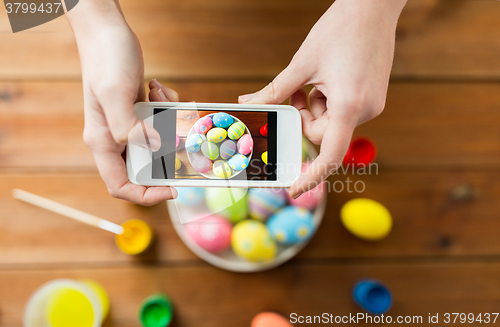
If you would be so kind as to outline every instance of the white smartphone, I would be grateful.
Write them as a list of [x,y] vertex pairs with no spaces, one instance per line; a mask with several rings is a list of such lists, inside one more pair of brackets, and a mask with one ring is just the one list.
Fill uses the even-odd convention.
[[[161,136],[161,148],[154,153],[149,146],[141,146],[129,143],[127,150],[127,171],[130,181],[135,184],[150,186],[235,187],[290,187],[300,174],[301,166],[302,139],[300,114],[294,107],[285,105],[261,105],[159,102],[140,102],[135,105],[135,112],[140,120],[153,127]],[[142,130],[148,129],[142,124]],[[145,144],[149,144],[146,137]]]

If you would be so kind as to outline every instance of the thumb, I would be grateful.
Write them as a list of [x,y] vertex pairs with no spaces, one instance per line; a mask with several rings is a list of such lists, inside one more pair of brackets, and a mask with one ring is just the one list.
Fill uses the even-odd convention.
[[135,99],[131,98],[130,94],[118,91],[112,94],[108,94],[100,99],[101,106],[104,112],[109,129],[115,142],[122,145],[129,143],[141,146],[146,148],[150,147],[154,151],[158,150],[161,145],[160,135],[154,128],[138,119],[135,113],[134,106]]
[[274,79],[274,80],[261,90],[255,93],[243,95],[239,96],[239,103],[250,104],[281,104],[299,89],[303,86],[307,84],[310,78],[310,75],[306,66],[300,65],[292,62],[279,74]]

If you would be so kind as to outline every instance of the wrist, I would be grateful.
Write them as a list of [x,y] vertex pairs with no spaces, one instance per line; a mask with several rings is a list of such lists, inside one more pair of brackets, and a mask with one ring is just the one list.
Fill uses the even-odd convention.
[[81,2],[66,15],[75,35],[77,42],[82,38],[95,33],[103,32],[104,29],[115,26],[121,27],[126,26],[128,27],[120,8],[118,1],[112,0],[86,0]]
[[376,21],[380,23],[385,22],[395,26],[403,9],[407,2],[407,0],[338,0],[334,3],[344,7],[347,12],[360,18],[364,21]]

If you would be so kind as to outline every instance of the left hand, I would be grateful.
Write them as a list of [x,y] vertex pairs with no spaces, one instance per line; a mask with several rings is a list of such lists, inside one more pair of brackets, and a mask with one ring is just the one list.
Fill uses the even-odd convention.
[[[355,127],[379,115],[384,109],[389,79],[394,53],[396,23],[406,0],[381,1],[377,0],[358,1],[348,0],[337,0],[327,11],[314,26],[288,66],[268,85],[257,93],[240,96],[239,103],[248,103],[279,104],[290,97],[290,104],[299,109],[302,119],[303,133],[315,144],[321,144],[320,154],[309,167],[306,173],[299,178],[289,190],[290,196],[295,198],[318,185],[332,173],[340,167],[350,142]],[[302,87],[308,84],[315,85],[309,95],[310,109],[307,109],[307,96]]]

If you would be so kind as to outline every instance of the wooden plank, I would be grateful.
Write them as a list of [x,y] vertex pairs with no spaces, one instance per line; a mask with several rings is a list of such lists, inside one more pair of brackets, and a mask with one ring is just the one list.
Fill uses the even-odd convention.
[[[500,119],[500,83],[412,83],[398,82],[390,85],[386,109],[380,117],[359,127],[355,134],[367,135],[375,140],[379,150],[378,162],[385,167],[437,167],[448,168],[487,167],[496,168],[500,163],[500,130],[497,123]],[[0,168],[54,171],[80,169],[95,171],[95,165],[92,157],[82,141],[83,121],[83,106],[81,86],[80,82],[16,82],[12,83],[0,83]],[[178,91],[182,101],[215,102],[235,102],[238,95],[257,90],[266,82],[178,82],[165,83]]]
[[[392,172],[381,169],[378,175],[364,176],[341,175],[332,177],[326,214],[316,236],[299,256],[300,260],[313,258],[334,259],[343,258],[437,256],[499,255],[500,243],[497,232],[500,228],[500,222],[497,217],[500,186],[496,181],[500,178],[499,172]],[[147,208],[111,198],[99,176],[95,174],[68,174],[51,175],[26,174],[20,175],[0,174],[0,207],[2,211],[0,225],[3,236],[0,240],[0,264],[7,267],[28,264],[75,264],[92,263],[101,265],[130,264],[138,260],[120,252],[115,245],[113,235],[59,216],[13,199],[10,192],[14,188],[20,188],[118,223],[135,218],[144,220],[154,228],[158,237],[153,251],[138,261],[183,262],[196,259],[178,237],[171,223],[165,203]],[[340,223],[339,214],[341,206],[348,200],[357,197],[368,197],[381,202],[391,211],[394,221],[393,231],[384,241],[372,243],[361,241],[348,233]],[[454,200],[451,195],[455,188],[469,184],[470,194],[477,194],[477,198]],[[362,181],[365,189],[362,193],[353,192],[354,184],[357,180],[356,189],[362,192]],[[351,193],[347,189],[347,178],[349,177]],[[342,193],[340,182],[345,183]]]
[[[147,77],[175,79],[198,78],[219,79],[257,77],[270,79],[286,66],[312,26],[331,4],[330,0],[307,2],[298,0],[284,1],[249,0],[244,2],[232,0],[188,0],[176,3],[165,1],[146,0],[138,2],[133,0],[122,0],[121,4],[127,20],[138,36],[142,44],[146,65],[145,70]],[[404,78],[500,78],[500,64],[496,57],[500,49],[500,41],[497,36],[500,30],[500,7],[496,1],[450,0],[413,0],[401,20],[393,76]],[[0,52],[0,79],[48,79],[77,78],[81,76],[78,55],[73,35],[67,22],[63,17],[25,32],[11,34],[6,13],[2,11],[0,15],[0,43],[9,45]]]
[[398,316],[421,316],[426,324],[429,313],[438,314],[442,324],[445,312],[456,312],[473,313],[498,312],[500,263],[460,264],[349,264],[327,265],[310,264],[298,266],[288,265],[268,272],[255,274],[234,274],[206,266],[194,267],[146,267],[102,269],[98,268],[34,270],[5,270],[0,272],[0,306],[2,310],[2,322],[5,326],[20,327],[24,306],[31,293],[42,284],[55,278],[93,279],[101,283],[109,293],[111,304],[110,318],[103,326],[138,326],[137,313],[140,302],[149,295],[161,291],[167,293],[173,300],[175,307],[175,326],[215,326],[220,327],[249,326],[253,316],[262,311],[276,311],[287,317],[292,313],[300,315],[320,315],[326,312],[334,315],[347,315],[361,312],[351,300],[351,289],[358,279],[368,277],[380,279],[388,284],[394,294],[394,304],[388,314],[396,320]]

